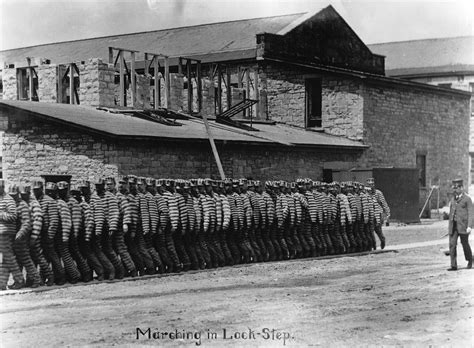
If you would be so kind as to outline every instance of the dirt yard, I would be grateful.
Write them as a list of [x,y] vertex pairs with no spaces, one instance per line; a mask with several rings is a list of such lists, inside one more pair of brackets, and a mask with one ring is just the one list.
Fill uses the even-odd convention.
[[[139,280],[84,285],[33,292],[3,293],[0,297],[1,347],[115,345],[228,346],[348,346],[363,345],[444,346],[465,347],[474,345],[474,271],[463,269],[466,265],[459,247],[458,260],[461,271],[448,273],[449,259],[440,252],[441,247],[446,248],[445,244],[403,249],[396,252],[322,260],[301,260],[249,265]],[[404,226],[391,226],[385,229],[389,245],[438,240],[447,230],[446,221],[431,222],[422,225]]]

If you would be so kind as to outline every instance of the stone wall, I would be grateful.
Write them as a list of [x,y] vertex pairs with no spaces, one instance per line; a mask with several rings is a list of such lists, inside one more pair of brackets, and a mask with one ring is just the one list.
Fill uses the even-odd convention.
[[53,64],[48,64],[44,65],[41,65],[36,68],[36,72],[38,77],[38,88],[37,92],[39,101],[44,102],[56,103],[58,100],[57,82],[58,78],[57,73],[57,66]]
[[[3,152],[4,177],[9,180],[28,180],[40,174],[73,174],[73,180],[82,179],[94,180],[103,175],[132,174],[148,176],[177,178],[218,177],[218,172],[208,141],[174,141],[110,139],[89,134],[72,128],[36,120],[32,117],[17,113],[8,115],[3,112],[0,116],[0,124],[7,125],[3,120],[9,117],[9,123],[4,135]],[[295,147],[238,144],[217,142],[217,146],[226,175],[230,177],[251,177],[262,180],[269,179],[284,179],[291,180],[298,177],[311,177],[315,179],[322,179],[322,171],[326,162],[339,161],[353,166],[359,156],[352,152],[342,153]]]
[[17,80],[16,69],[14,68],[4,68],[2,71],[3,97],[2,95],[2,100],[17,100],[18,95],[17,92]]
[[98,106],[115,106],[115,93],[114,68],[110,65],[97,58],[90,59],[84,64],[79,65],[80,77],[79,99],[81,105]]
[[426,154],[426,182],[435,185],[440,184],[442,189],[442,202],[446,203],[447,195],[452,178],[462,177],[467,181],[469,170],[469,96],[465,96],[406,86],[382,84],[384,85],[367,82],[364,86],[364,143],[370,146],[361,159],[361,166],[372,167],[392,166],[397,167],[416,167],[416,153]]

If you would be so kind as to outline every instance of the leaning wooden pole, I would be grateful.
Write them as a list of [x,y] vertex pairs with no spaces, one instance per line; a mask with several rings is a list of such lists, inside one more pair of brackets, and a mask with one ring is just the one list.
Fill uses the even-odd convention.
[[224,180],[225,176],[218,152],[216,147],[206,115],[203,112],[202,117],[210,143],[215,160],[218,168],[221,179]]

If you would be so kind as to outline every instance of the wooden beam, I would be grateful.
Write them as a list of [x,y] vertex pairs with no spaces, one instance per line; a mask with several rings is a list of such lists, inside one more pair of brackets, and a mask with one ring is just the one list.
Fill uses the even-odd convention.
[[110,53],[110,49],[120,51],[124,51],[133,53],[137,53],[140,51],[128,49],[124,48],[114,47],[109,46],[109,51]]
[[119,51],[118,55],[119,61],[119,78],[120,76],[119,89],[120,101],[119,105],[121,106],[125,106],[126,102],[125,101],[125,89],[124,72],[124,68],[123,51]]
[[[255,100],[259,100],[259,96],[258,81],[259,74],[258,73],[258,66],[256,66],[254,72],[254,89],[255,93],[254,98]],[[260,103],[258,101],[256,105],[255,103],[255,115],[257,119],[259,116],[259,107]]]
[[170,105],[170,72],[169,61],[168,57],[166,57],[164,58],[165,70],[164,80],[165,86],[165,107],[168,109]]
[[[245,98],[248,99],[250,99],[250,72],[248,68],[246,68],[245,71],[246,89],[246,94]],[[250,110],[248,109],[245,110],[245,115],[243,116],[249,116]]]
[[131,82],[131,103],[133,107],[136,105],[136,81],[135,62],[135,51],[131,51],[131,60],[130,64],[131,68],[130,74]]
[[242,73],[242,68],[240,65],[238,68],[238,87],[239,89],[243,87],[242,78],[241,71]]
[[210,143],[213,154],[218,168],[221,179],[224,180],[225,176],[222,165],[212,134],[207,118],[207,116],[203,112],[202,116],[207,133]]
[[109,62],[110,64],[114,63],[114,49],[111,47],[109,47]]
[[226,66],[226,85],[227,103],[227,109],[231,109],[230,108],[232,104],[231,85],[231,79],[230,70],[228,66]]
[[69,87],[70,103],[68,104],[75,104],[74,101],[75,94],[74,91],[74,68],[73,63],[70,63],[69,66]]
[[56,69],[57,81],[58,81],[57,86],[57,103],[63,103],[63,92],[62,94],[63,88],[63,76],[61,76],[61,65],[57,65]]
[[160,95],[160,85],[159,81],[160,77],[159,70],[159,64],[158,60],[156,56],[153,57],[154,77],[154,108],[157,109],[161,106]]
[[29,100],[32,101],[33,101],[34,84],[33,81],[33,67],[30,67],[28,68],[29,72]]
[[221,67],[219,63],[217,66],[218,87],[217,85],[217,98],[218,114],[221,114],[222,112],[222,76]]
[[201,113],[202,109],[202,98],[203,100],[202,93],[202,75],[201,62],[198,62],[197,65],[196,69],[197,81],[197,88],[198,108],[198,112]]
[[187,59],[186,62],[186,68],[187,84],[187,88],[188,108],[188,113],[192,115],[193,109],[193,87],[191,75],[191,64],[192,64],[191,60]]

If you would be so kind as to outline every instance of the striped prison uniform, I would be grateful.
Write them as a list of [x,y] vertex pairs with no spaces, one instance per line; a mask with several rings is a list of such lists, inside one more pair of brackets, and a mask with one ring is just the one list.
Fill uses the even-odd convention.
[[82,216],[79,232],[78,242],[80,251],[87,261],[91,270],[95,272],[98,280],[104,280],[104,267],[95,251],[96,248],[94,244],[95,238],[94,236],[95,232],[95,226],[93,212],[91,206],[87,201],[83,199],[79,204],[81,208],[81,212]]
[[30,252],[32,259],[37,267],[39,264],[40,274],[43,282],[44,282],[48,285],[52,285],[54,282],[54,276],[51,267],[45,257],[43,251],[41,244],[41,233],[43,222],[43,212],[39,203],[34,196],[30,196],[29,200],[27,201],[32,219],[32,229],[30,239]]
[[276,206],[275,210],[276,210],[277,223],[276,234],[276,239],[279,245],[281,252],[281,259],[289,259],[290,254],[289,253],[288,247],[284,238],[284,231],[285,225],[287,221],[290,217],[290,212],[288,202],[284,193],[280,192],[276,197]]
[[154,196],[156,206],[158,214],[158,224],[155,236],[153,242],[154,245],[159,254],[163,264],[167,272],[172,272],[174,265],[173,260],[167,247],[166,238],[166,234],[170,234],[170,217],[167,203],[165,199],[162,195],[157,192]]
[[82,281],[87,282],[92,280],[92,271],[89,265],[85,256],[81,252],[79,244],[79,238],[81,233],[82,221],[83,218],[82,213],[82,209],[77,200],[73,197],[69,197],[68,202],[67,202],[71,213],[72,223],[72,232],[69,238],[69,244],[71,255],[76,263],[81,276]]
[[149,221],[148,212],[146,208],[146,199],[143,194],[139,193],[134,194],[130,193],[128,197],[130,209],[130,213],[132,217],[132,222],[129,227],[130,235],[132,239],[129,243],[129,251],[135,264],[138,268],[137,262],[142,264],[144,268],[139,270],[140,274],[152,274],[156,273],[154,262],[146,247],[144,236],[144,231],[149,232]]
[[173,195],[177,204],[177,209],[176,213],[177,221],[177,227],[176,231],[173,236],[174,241],[175,245],[176,251],[185,271],[189,270],[191,266],[191,262],[188,254],[184,244],[184,235],[186,231],[188,224],[188,217],[186,204],[184,198],[181,194],[177,192],[172,192]]
[[178,203],[175,196],[169,191],[164,191],[162,195],[163,198],[166,203],[169,218],[169,222],[165,231],[165,238],[166,248],[169,256],[173,264],[174,271],[178,271],[182,270],[183,266],[177,252],[174,240],[174,235],[177,231],[179,218],[179,212]]
[[216,202],[219,202],[222,217],[218,232],[218,241],[225,258],[225,265],[234,265],[234,260],[227,241],[227,235],[229,228],[231,217],[231,213],[229,200],[225,194],[219,193],[220,194],[215,194],[216,198]]
[[69,246],[71,230],[72,230],[72,220],[71,213],[68,206],[67,202],[62,199],[57,199],[58,204],[60,221],[59,225],[60,237],[58,238],[58,242],[59,252],[63,262],[66,273],[66,277],[68,281],[72,283],[76,283],[82,277],[72,257]]
[[229,204],[230,214],[229,228],[227,232],[227,243],[231,253],[233,260],[233,264],[238,264],[242,262],[242,258],[241,253],[239,247],[239,243],[238,232],[240,228],[238,215],[237,210],[237,205],[235,197],[232,193],[228,193],[226,196]]
[[61,232],[58,230],[59,226],[59,210],[57,202],[51,197],[45,194],[39,201],[43,213],[42,244],[44,254],[47,260],[51,263],[53,271],[55,283],[58,284],[64,284],[66,280],[65,277],[65,271],[60,258],[55,249],[55,243],[56,235],[61,236]]
[[92,237],[92,241],[93,251],[97,257],[103,268],[104,272],[104,278],[111,280],[115,278],[115,269],[113,265],[109,259],[108,259],[103,250],[103,238],[102,234],[104,233],[105,225],[105,208],[103,200],[95,193],[91,195],[90,204],[93,220],[94,225]]
[[385,237],[382,231],[382,226],[384,222],[384,220],[390,216],[390,209],[387,203],[383,194],[380,190],[376,189],[375,192],[375,200],[379,208],[380,216],[380,223],[375,224],[375,231],[379,238],[382,246],[383,248],[385,245]]
[[374,227],[374,223],[375,215],[373,202],[371,198],[368,193],[361,190],[360,195],[362,203],[363,218],[364,222],[364,228],[363,232],[367,241],[368,247],[367,249],[370,250],[375,249],[376,245],[375,244]]
[[194,199],[189,193],[185,192],[182,195],[185,205],[185,209],[187,216],[187,223],[183,238],[185,247],[190,260],[191,269],[195,270],[200,269],[201,261],[198,256],[198,251],[196,229],[196,212],[194,208]]
[[258,241],[256,231],[256,227],[260,222],[261,217],[259,204],[256,199],[255,192],[249,190],[246,193],[245,198],[245,204],[248,204],[250,216],[249,223],[247,226],[248,235],[249,237],[249,241],[256,256],[256,261],[261,263],[264,259],[264,250],[261,249]]
[[156,249],[154,248],[153,241],[158,223],[158,213],[156,203],[153,195],[149,192],[141,192],[136,196],[138,196],[140,219],[142,230],[143,245],[151,259],[153,263],[153,269],[148,269],[146,273],[153,274],[156,270],[159,273],[164,273],[164,268],[160,256]]
[[328,233],[327,226],[325,219],[325,210],[326,208],[324,204],[326,197],[324,193],[317,190],[312,191],[315,200],[316,206],[316,214],[317,218],[316,227],[316,233],[320,241],[322,249],[321,251],[322,255],[325,255],[333,253],[333,249],[332,244],[330,237]]
[[261,196],[262,198],[260,203],[264,206],[260,209],[263,213],[262,226],[262,238],[265,244],[265,247],[268,253],[268,260],[272,261],[276,260],[276,254],[274,244],[272,240],[271,231],[274,222],[275,216],[275,208],[273,200],[269,193],[265,191]]
[[[116,232],[112,238],[113,243],[113,247],[115,251],[119,256],[124,265],[124,269],[130,276],[134,277],[137,275],[137,271],[136,267],[128,250],[125,241],[125,235],[123,227],[125,223],[124,218],[125,211],[129,212],[128,211],[128,201],[127,197],[123,193],[117,192],[116,197],[119,209],[119,215],[118,228]],[[129,223],[127,221],[127,229]]]
[[347,227],[348,223],[352,219],[349,202],[348,201],[347,196],[339,192],[336,196],[338,203],[338,212],[339,232],[342,238],[345,248],[345,252],[349,253],[352,252],[352,245],[348,237],[347,231]]
[[314,196],[310,190],[309,190],[299,196],[300,204],[302,208],[302,220],[300,225],[298,228],[298,237],[300,241],[302,248],[302,256],[305,257],[316,256],[316,243],[313,237],[312,232],[312,226],[317,223],[317,204]]
[[6,288],[10,273],[12,273],[14,280],[16,284],[24,284],[23,276],[18,266],[13,250],[13,241],[15,237],[17,215],[15,202],[12,197],[5,193],[0,196],[0,242],[1,264],[0,285],[1,289],[6,289]]
[[330,193],[328,195],[329,199],[328,210],[328,219],[329,223],[328,226],[331,239],[334,247],[337,254],[345,253],[346,250],[343,239],[341,235],[339,226],[340,224],[340,211],[337,197]]
[[352,251],[357,252],[362,251],[360,239],[358,235],[356,226],[358,219],[358,212],[357,201],[356,196],[352,193],[348,193],[346,196],[348,201],[351,214],[351,219],[348,223],[346,229],[349,240],[353,247]]
[[29,208],[26,202],[20,200],[17,204],[17,231],[13,246],[14,252],[21,271],[24,266],[26,274],[27,285],[34,287],[40,286],[41,279],[39,273],[30,256],[30,239],[32,227],[32,222]]
[[105,191],[101,197],[105,211],[105,216],[104,227],[102,235],[103,251],[114,267],[116,279],[122,279],[125,275],[125,270],[122,262],[115,251],[113,245],[113,241],[117,233],[120,217],[118,201],[115,195],[111,192]]
[[197,246],[196,248],[200,264],[200,268],[207,268],[211,267],[211,259],[207,243],[204,232],[203,221],[203,209],[201,195],[196,192],[193,195],[193,202],[194,210],[196,214],[196,221],[195,230],[197,242]]

